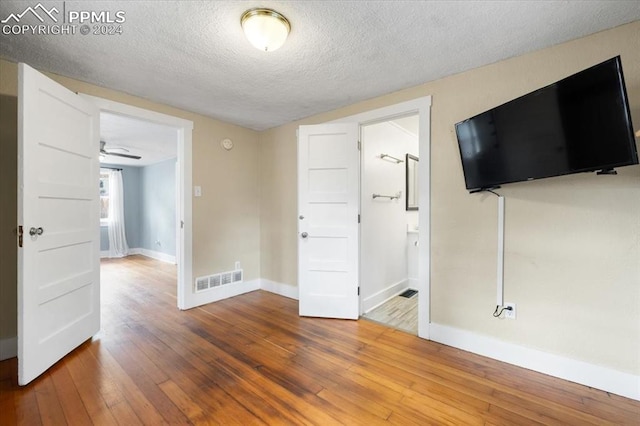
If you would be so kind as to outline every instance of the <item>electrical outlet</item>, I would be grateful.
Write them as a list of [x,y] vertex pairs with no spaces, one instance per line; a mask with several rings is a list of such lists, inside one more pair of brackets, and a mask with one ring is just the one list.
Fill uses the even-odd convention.
[[510,307],[512,308],[511,310],[505,309],[504,311],[506,320],[507,319],[511,319],[515,320],[516,318],[516,304],[514,303],[507,303],[503,306],[506,308]]
[[241,265],[240,261],[236,261],[235,264],[235,269],[237,270],[241,269]]

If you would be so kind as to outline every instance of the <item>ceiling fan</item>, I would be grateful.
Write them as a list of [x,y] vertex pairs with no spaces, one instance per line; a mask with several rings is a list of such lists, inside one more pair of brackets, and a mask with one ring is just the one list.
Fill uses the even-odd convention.
[[143,157],[139,156],[133,155],[128,154],[113,152],[113,150],[123,150],[127,152],[129,152],[127,149],[123,148],[116,148],[110,149],[108,152],[105,148],[106,142],[104,141],[100,141],[100,154],[106,156],[108,155],[121,157],[139,160]]

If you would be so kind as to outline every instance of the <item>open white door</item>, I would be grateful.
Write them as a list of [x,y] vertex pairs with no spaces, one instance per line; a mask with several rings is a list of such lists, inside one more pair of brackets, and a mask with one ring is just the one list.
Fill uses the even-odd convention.
[[358,123],[300,126],[298,137],[298,197],[299,233],[298,255],[299,315],[304,316],[357,319],[359,311],[358,283],[359,177]]
[[98,151],[99,137],[99,114],[97,108],[77,95],[24,64],[19,64],[18,163],[18,223],[23,233],[21,237],[22,247],[18,249],[18,380],[20,385],[26,385],[99,330],[100,324],[99,248],[99,199],[98,195],[99,167]]

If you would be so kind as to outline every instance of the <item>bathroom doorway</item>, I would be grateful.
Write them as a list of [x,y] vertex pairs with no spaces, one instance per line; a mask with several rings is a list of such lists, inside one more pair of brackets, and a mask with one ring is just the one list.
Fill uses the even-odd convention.
[[418,297],[418,248],[419,232],[418,209],[419,117],[416,113],[361,126],[361,179],[360,278],[360,305],[362,317],[417,335],[419,318]]

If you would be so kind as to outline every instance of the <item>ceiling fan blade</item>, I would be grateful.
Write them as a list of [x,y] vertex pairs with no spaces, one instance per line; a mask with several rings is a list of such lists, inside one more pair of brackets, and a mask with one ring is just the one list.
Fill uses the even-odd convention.
[[118,153],[108,152],[105,151],[104,154],[108,155],[121,157],[139,160],[139,159],[143,158],[140,156],[125,154]]

